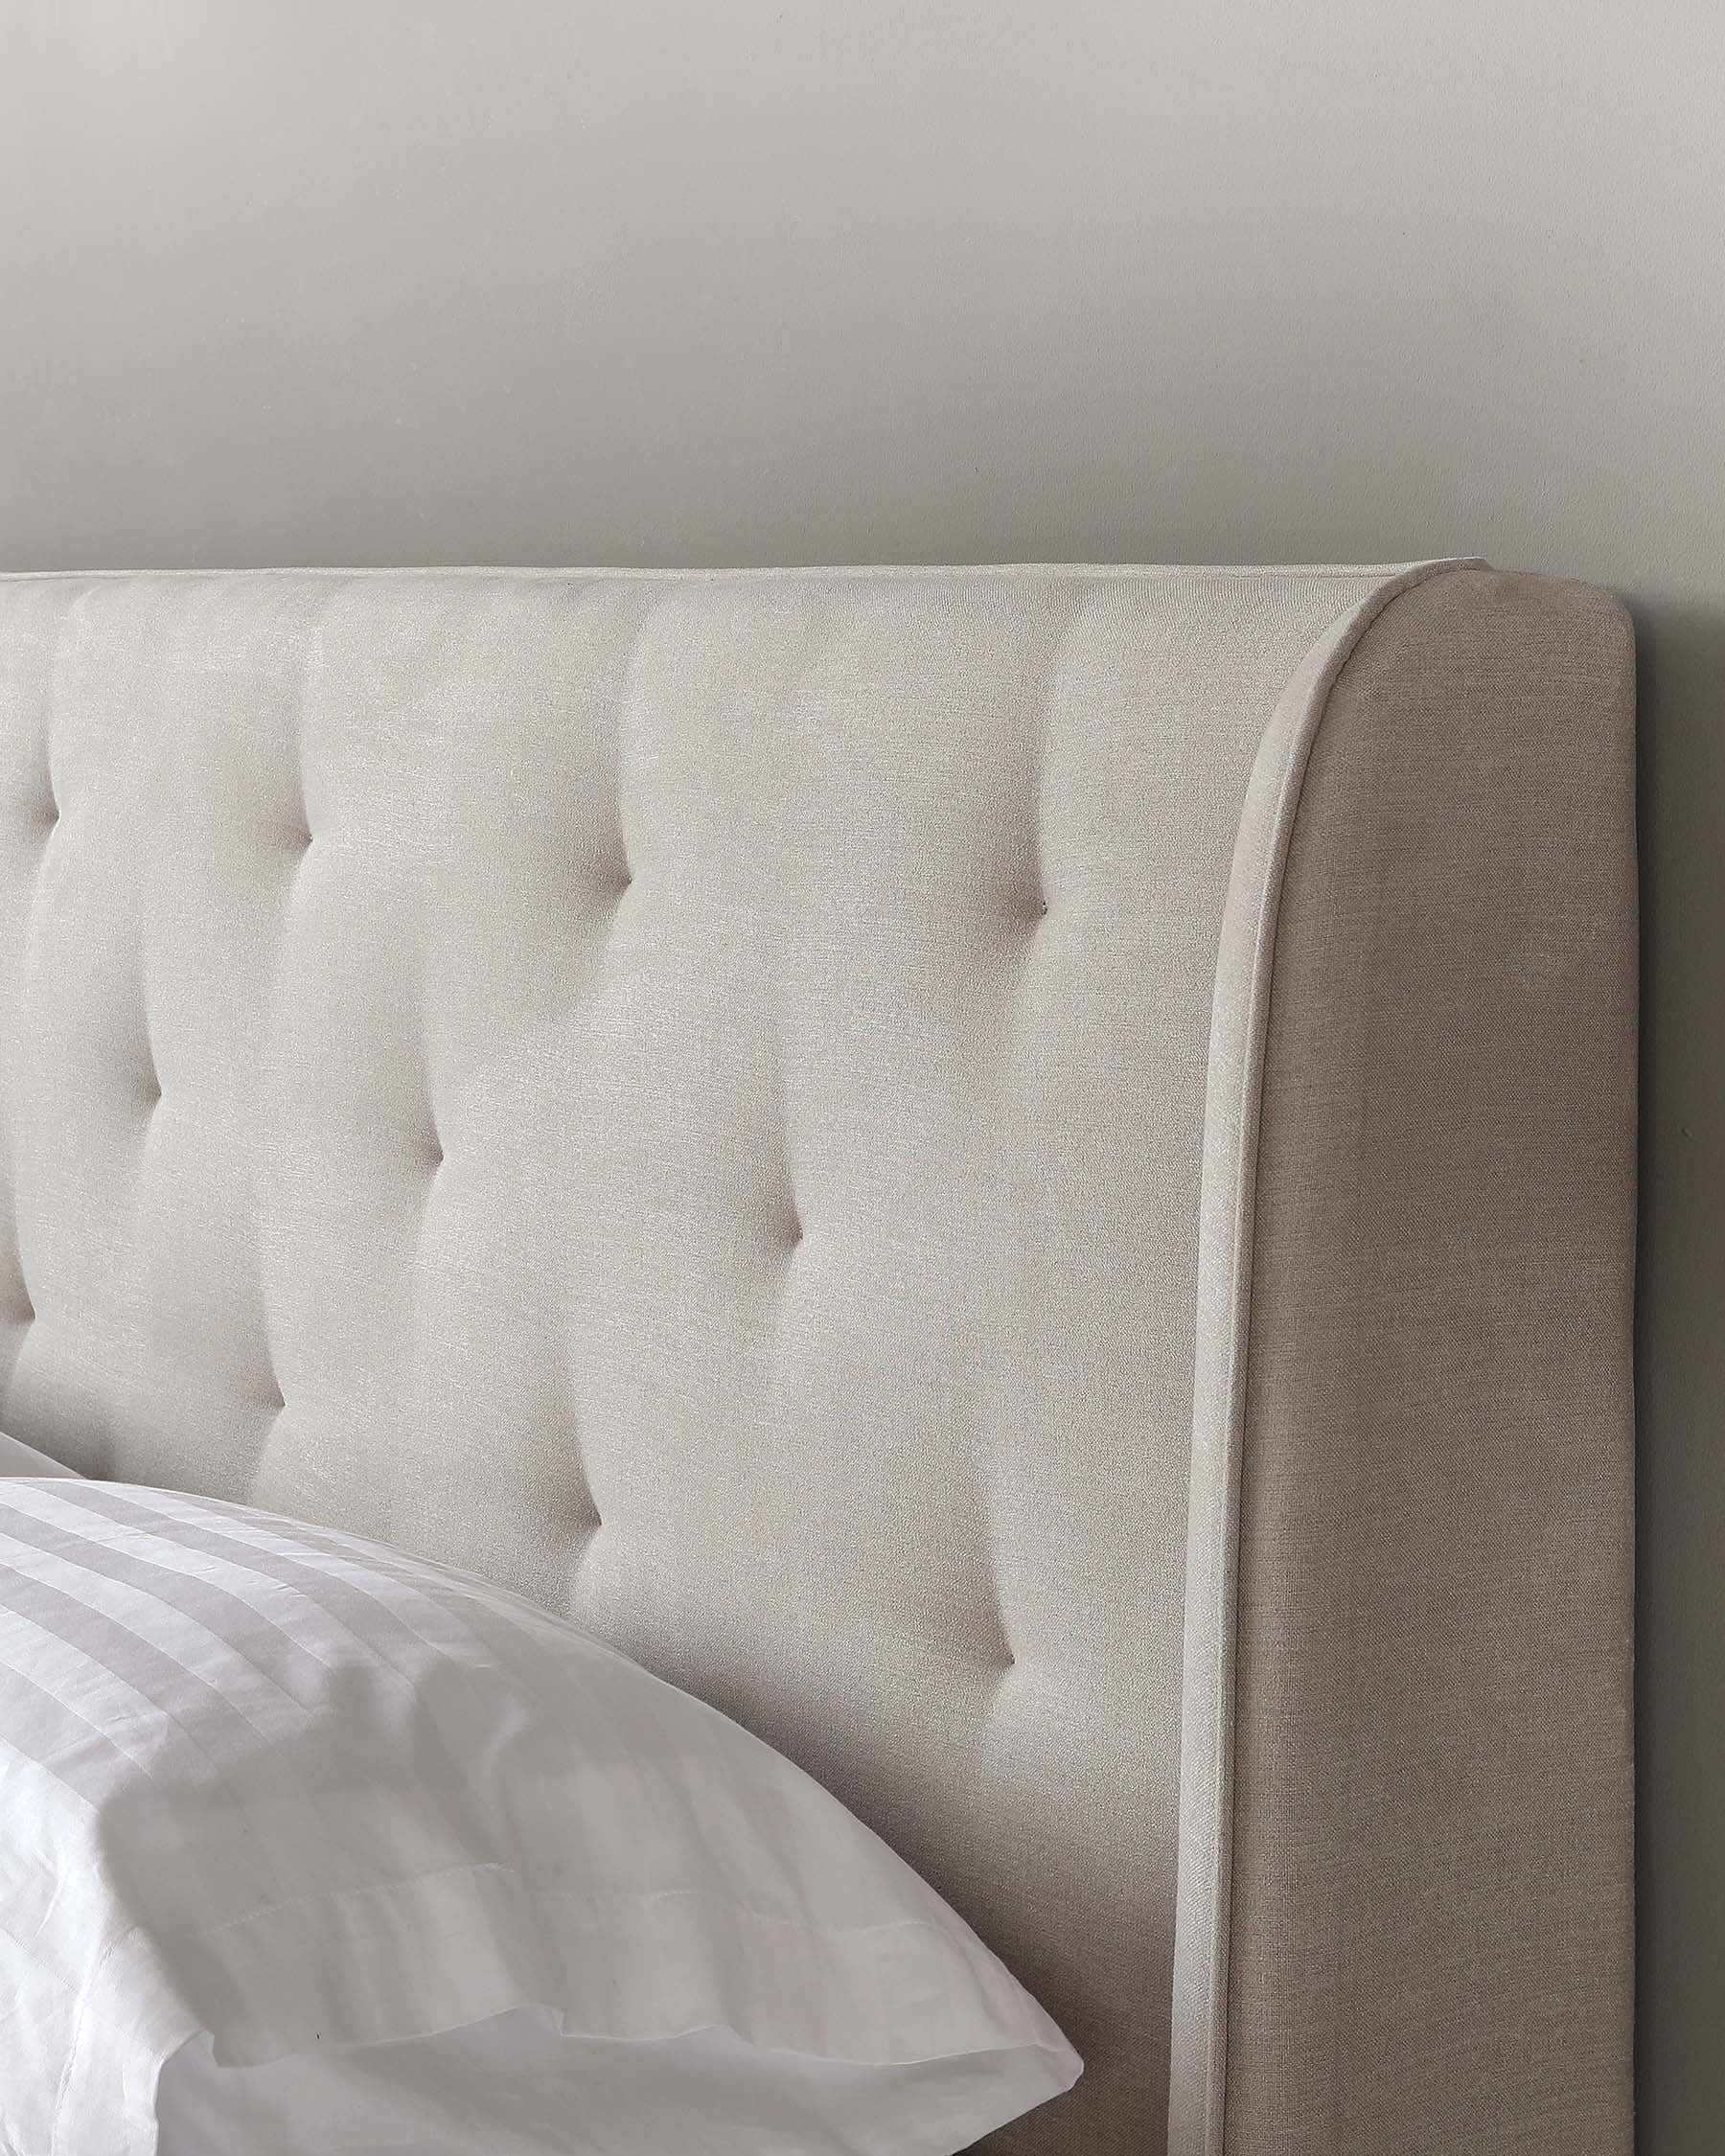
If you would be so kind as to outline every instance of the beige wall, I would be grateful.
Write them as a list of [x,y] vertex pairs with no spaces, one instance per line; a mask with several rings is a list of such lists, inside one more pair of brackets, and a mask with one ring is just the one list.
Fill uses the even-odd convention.
[[1379,560],[1455,551],[1602,579],[1631,598],[1643,646],[1647,1013],[1643,1357],[1644,2147],[1664,2156],[1715,2149],[1725,2110],[1725,1205],[1721,1205],[1725,938],[1725,10],[1700,0],[0,0],[0,559],[7,566],[355,562],[722,562],[1036,558]]

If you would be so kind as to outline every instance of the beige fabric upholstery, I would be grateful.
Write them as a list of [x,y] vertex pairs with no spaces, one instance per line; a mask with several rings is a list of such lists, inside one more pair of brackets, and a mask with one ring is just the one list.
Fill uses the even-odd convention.
[[1627,1358],[1633,994],[1628,653],[1620,612],[1596,593],[1479,571],[1049,570],[703,575],[439,572],[0,580],[1,1426],[88,1472],[197,1487],[391,1537],[536,1592],[747,1721],[821,1776],[947,1893],[1058,2016],[1090,2064],[1079,2089],[995,2142],[1024,2156],[1156,2156],[1171,2111],[1179,2156],[1327,2148],[1614,2149],[1625,2146]]
[[1636,1021],[1632,637],[1622,607],[1592,588],[1464,568],[1417,581],[1317,651],[1271,725],[1246,804],[1219,959],[1208,1119],[1187,1616],[1181,1915],[1171,2138],[1178,2156],[1375,2156],[1378,2151],[1628,2151],[1631,2138],[1631,1374]]

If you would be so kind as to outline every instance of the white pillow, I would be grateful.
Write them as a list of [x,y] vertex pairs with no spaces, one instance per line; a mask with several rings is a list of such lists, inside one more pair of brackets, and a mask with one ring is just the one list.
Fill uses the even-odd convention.
[[517,1596],[380,1547],[217,1502],[93,1481],[0,1480],[0,2144],[50,2156],[150,2156],[211,2150],[412,2149],[415,2156],[690,2149],[711,2156],[844,2150],[848,2156],[945,2156],[1071,2084],[1080,2064],[1055,2026],[932,1889],[812,1779],[725,1718]]
[[0,1432],[0,1478],[14,1477],[34,1477],[75,1478],[75,1471]]

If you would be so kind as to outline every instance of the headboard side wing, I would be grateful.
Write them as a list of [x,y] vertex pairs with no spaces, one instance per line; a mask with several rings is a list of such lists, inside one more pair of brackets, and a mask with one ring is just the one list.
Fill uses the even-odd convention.
[[1241,832],[1221,945],[1207,1137],[1185,1677],[1170,2145],[1175,2156],[1341,2156],[1387,2149],[1626,2151],[1630,2144],[1632,1949],[1632,1391],[1636,987],[1633,635],[1620,603],[1589,586],[1461,567],[1408,578],[1332,636],[1268,731]]

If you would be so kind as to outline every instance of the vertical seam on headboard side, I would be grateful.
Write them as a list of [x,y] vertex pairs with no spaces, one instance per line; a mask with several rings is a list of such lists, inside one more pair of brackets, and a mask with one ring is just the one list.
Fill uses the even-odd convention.
[[1260,1100],[1283,876],[1307,768],[1334,687],[1365,633],[1398,597],[1433,577],[1486,565],[1472,558],[1418,563],[1389,579],[1324,633],[1292,676],[1266,727],[1243,803],[1218,947],[1206,1101],[1181,1725],[1180,1820],[1168,2132],[1169,2156],[1224,2156],[1232,1831],[1232,1742],[1238,1534]]

